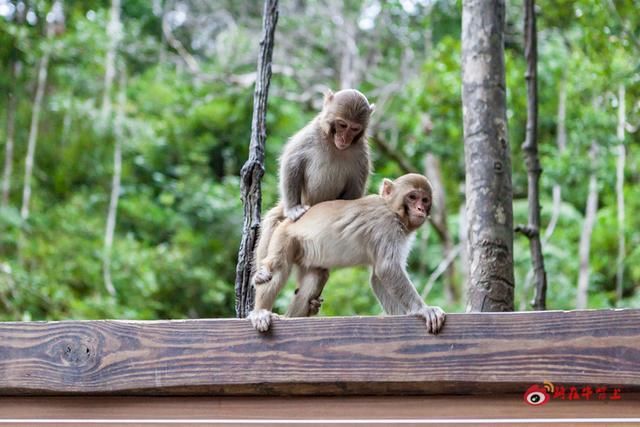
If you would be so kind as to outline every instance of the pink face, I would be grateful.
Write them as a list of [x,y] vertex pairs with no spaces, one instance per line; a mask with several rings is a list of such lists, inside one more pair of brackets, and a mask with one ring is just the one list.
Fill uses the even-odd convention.
[[420,189],[415,189],[406,194],[404,200],[404,204],[407,210],[410,225],[415,228],[420,227],[425,221],[430,212],[431,206],[431,195],[425,191]]
[[363,126],[355,122],[350,121],[345,119],[337,118],[335,121],[335,128],[336,130],[334,140],[335,145],[338,150],[342,150],[347,149],[363,130]]

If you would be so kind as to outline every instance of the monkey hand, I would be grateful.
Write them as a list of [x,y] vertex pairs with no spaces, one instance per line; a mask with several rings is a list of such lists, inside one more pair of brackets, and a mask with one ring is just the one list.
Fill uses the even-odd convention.
[[424,318],[428,332],[434,334],[438,333],[442,327],[445,321],[445,313],[440,307],[434,306],[424,306],[424,307],[413,313]]
[[308,205],[296,205],[284,210],[284,213],[286,217],[295,222],[298,219],[309,209]]
[[269,330],[272,321],[272,317],[277,317],[275,314],[268,310],[264,309],[253,309],[247,317],[251,322],[253,327],[257,330],[261,332],[265,332]]
[[323,301],[323,298],[317,297],[319,298],[314,298],[309,301],[309,309],[308,316],[312,316],[317,315],[319,311]]

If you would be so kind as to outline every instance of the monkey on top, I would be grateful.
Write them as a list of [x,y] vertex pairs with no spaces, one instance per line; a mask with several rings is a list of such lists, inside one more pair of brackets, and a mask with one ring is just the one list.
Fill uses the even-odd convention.
[[[371,164],[366,132],[374,107],[360,91],[347,89],[336,92],[326,91],[322,111],[286,143],[280,159],[279,180],[280,200],[276,206],[267,212],[262,222],[254,263],[254,268],[263,260],[275,229],[286,218],[296,222],[312,206],[321,202],[339,199],[357,199],[364,195],[371,168]],[[320,306],[320,295],[328,277],[328,270],[315,267],[300,267],[298,273],[298,289],[304,288],[309,290],[302,309],[299,300],[304,297],[298,290],[294,299],[297,309],[293,310],[293,303],[287,312],[287,316],[309,316],[317,313]]]

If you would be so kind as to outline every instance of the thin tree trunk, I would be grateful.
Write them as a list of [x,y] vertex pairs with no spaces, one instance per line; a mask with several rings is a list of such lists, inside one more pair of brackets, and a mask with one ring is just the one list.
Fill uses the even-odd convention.
[[21,69],[21,62],[17,59],[13,59],[11,65],[11,73],[7,104],[7,123],[5,153],[3,177],[0,204],[0,208],[5,208],[8,206],[10,193],[13,167],[15,128],[15,124],[17,104],[17,98],[16,94],[17,82]]
[[117,218],[117,213],[121,184],[122,156],[122,145],[124,138],[124,119],[126,104],[126,70],[123,65],[120,77],[120,87],[118,95],[118,109],[116,119],[114,125],[114,133],[115,137],[114,146],[114,157],[112,183],[112,187],[105,231],[103,262],[103,276],[105,288],[112,296],[116,294],[116,290],[112,282],[111,272],[112,250]]
[[[591,237],[596,217],[598,201],[598,187],[596,171],[591,171],[589,179],[589,187],[582,232],[579,244],[579,273],[577,289],[577,298],[576,307],[579,309],[587,308],[588,302],[588,289],[590,270],[590,263],[589,261]],[[596,158],[596,145],[593,143],[590,150],[590,157],[594,162]]]
[[[463,194],[464,201],[459,208],[458,217],[459,225],[458,229],[459,250],[460,268],[461,282],[465,287],[464,291],[467,296],[469,293],[469,269],[468,244],[468,228],[466,212],[466,196]],[[462,188],[461,192],[464,192],[464,186],[461,185]]]
[[[557,134],[556,141],[559,155],[564,153],[567,144],[566,127],[566,96],[567,92],[566,85],[566,72],[562,78],[559,89],[559,97],[557,115]],[[558,184],[554,184],[552,191],[552,210],[551,217],[543,238],[543,246],[547,242],[553,233],[557,224],[560,214],[562,200],[561,195],[561,186]]]
[[[103,257],[103,278],[105,289],[113,296],[117,293],[112,281],[111,271],[112,249],[117,217],[117,209],[119,198],[121,182],[121,173],[123,129],[124,113],[126,102],[126,70],[123,65],[120,77],[120,88],[118,96],[118,110],[116,119],[114,123],[114,154],[112,186],[105,230]],[[107,28],[107,35],[109,43],[105,59],[105,68],[104,87],[101,112],[101,125],[106,128],[110,122],[112,106],[111,97],[112,88],[116,70],[116,55],[121,36],[120,0],[111,0],[110,18]]]
[[[433,186],[433,205],[430,219],[438,224],[436,228],[442,231],[443,259],[447,260],[450,258],[454,248],[454,243],[448,228],[446,206],[446,198],[444,192],[444,185],[442,179],[439,159],[431,153],[428,153],[425,158],[425,174]],[[452,262],[454,258],[446,264],[444,286],[444,293],[447,304],[459,300],[459,296],[455,282],[455,264]]]
[[355,40],[356,36],[356,26],[354,22],[345,15],[343,13],[343,27],[341,33],[342,41],[341,45],[342,49],[340,61],[340,88],[343,89],[351,88],[355,87],[357,81],[356,72],[357,74],[356,63],[358,53]]
[[510,149],[507,134],[504,53],[504,29],[505,5],[503,0],[463,0],[462,15],[462,90],[468,231],[468,246],[470,263],[468,311],[512,311],[514,306],[513,229],[511,168]]
[[[31,185],[38,133],[39,122],[39,118],[46,88],[48,68],[50,56],[50,48],[46,47],[39,64],[36,91],[32,113],[28,142],[27,153],[25,159],[25,170],[23,190],[22,203],[20,214],[22,219],[25,220],[29,218],[29,208],[32,188]],[[51,39],[56,35],[64,32],[65,26],[65,20],[62,0],[55,0],[46,18],[46,38]],[[19,247],[22,247],[22,236],[19,242]]]
[[32,188],[31,184],[37,139],[38,135],[39,119],[43,101],[47,80],[48,66],[50,55],[50,50],[46,48],[39,63],[36,92],[33,105],[30,129],[28,139],[28,145],[25,160],[24,184],[23,189],[22,204],[20,213],[23,220],[29,219],[29,208]]
[[621,84],[619,87],[618,105],[618,114],[617,137],[619,144],[617,148],[616,178],[617,211],[618,233],[618,253],[616,267],[616,305],[620,304],[623,295],[624,269],[624,262],[626,250],[625,245],[625,210],[624,187],[624,181],[625,159],[626,155],[624,142],[625,134],[626,111],[625,108],[625,86]]
[[105,60],[105,66],[104,87],[101,111],[101,123],[106,126],[108,119],[111,114],[112,107],[111,98],[111,90],[116,71],[115,69],[116,53],[119,43],[121,31],[120,12],[120,0],[111,0],[110,19],[107,26],[107,35],[109,42]]
[[265,0],[263,14],[263,31],[258,59],[254,98],[251,138],[249,150],[249,158],[241,170],[241,195],[244,207],[244,217],[242,237],[238,255],[235,286],[237,317],[243,318],[252,310],[254,299],[254,290],[251,283],[252,262],[260,224],[261,196],[261,179],[264,174],[264,156],[266,137],[266,113],[269,87],[271,76],[271,68],[275,29],[277,24],[278,16],[278,0]]
[[538,156],[537,127],[538,104],[537,97],[537,42],[535,8],[535,0],[525,0],[525,56],[527,64],[525,75],[527,86],[527,115],[526,138],[522,146],[528,173],[528,197],[529,211],[528,226],[518,226],[515,231],[520,231],[529,238],[533,274],[533,278],[535,289],[533,308],[537,310],[546,310],[546,300],[547,282],[541,243],[540,238],[540,214],[539,191],[539,179],[542,172]]

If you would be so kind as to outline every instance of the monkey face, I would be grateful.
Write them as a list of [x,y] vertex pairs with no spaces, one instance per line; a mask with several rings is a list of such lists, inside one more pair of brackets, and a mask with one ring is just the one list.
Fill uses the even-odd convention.
[[404,198],[404,205],[408,218],[408,222],[411,228],[415,229],[419,227],[424,223],[430,212],[431,206],[431,195],[423,189],[413,189],[406,194]]
[[335,129],[334,144],[338,150],[342,150],[346,149],[361,136],[363,130],[363,126],[356,122],[340,118],[337,118],[334,125]]

